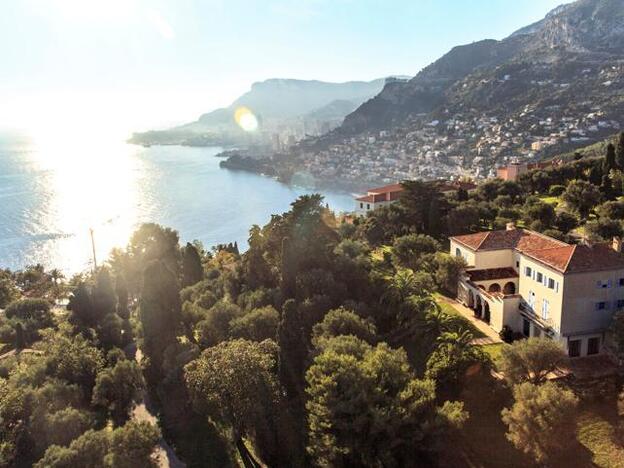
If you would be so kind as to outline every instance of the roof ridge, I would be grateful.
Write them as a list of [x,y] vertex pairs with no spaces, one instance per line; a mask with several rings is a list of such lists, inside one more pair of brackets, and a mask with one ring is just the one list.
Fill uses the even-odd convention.
[[532,235],[535,235],[553,242],[561,244],[562,248],[564,246],[568,246],[572,245],[565,242],[555,238],[536,231],[524,228],[522,228],[522,230]]
[[485,241],[490,235],[492,231],[486,231],[486,234],[478,245],[477,244],[476,250],[478,250]]
[[579,246],[577,245],[572,245],[572,252],[569,257],[567,262],[563,269],[564,274],[566,272],[573,257],[576,251],[576,248]]

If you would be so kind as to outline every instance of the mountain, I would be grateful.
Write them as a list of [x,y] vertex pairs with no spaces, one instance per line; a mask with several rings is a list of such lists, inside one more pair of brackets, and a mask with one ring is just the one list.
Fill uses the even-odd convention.
[[[583,74],[582,70],[597,70],[608,64],[619,65],[624,55],[624,0],[581,0],[574,3],[563,5],[550,12],[543,20],[519,30],[502,41],[486,40],[457,47],[421,71],[410,82],[387,85],[381,93],[348,116],[340,130],[344,133],[349,134],[401,124],[411,116],[443,110],[448,106],[460,109],[470,106],[482,112],[498,111],[499,104],[506,104],[508,113],[527,105],[538,104],[543,95],[536,95],[529,83],[546,79],[564,79],[570,86],[558,96],[550,96],[548,101],[560,103],[574,102],[574,92],[584,89],[588,77]],[[497,86],[496,81],[512,72],[516,75],[511,86]],[[578,100],[588,98],[579,94]]]
[[191,143],[208,136],[235,139],[244,135],[233,119],[236,110],[242,107],[250,109],[258,119],[262,128],[271,131],[279,127],[294,127],[306,121],[319,121],[329,124],[339,125],[344,117],[364,102],[379,93],[383,87],[386,80],[380,79],[369,81],[354,81],[342,83],[334,83],[312,80],[280,79],[269,79],[252,85],[250,90],[238,98],[229,106],[201,115],[197,121],[164,131],[135,134],[132,139],[138,142],[150,142],[160,143],[169,140],[173,142],[184,140]]
[[364,182],[368,184],[387,183],[402,179],[464,177],[480,178],[495,174],[495,168],[515,160],[530,161],[551,156],[599,141],[624,128],[624,0],[580,0],[555,8],[542,20],[522,28],[501,40],[488,39],[455,47],[408,80],[388,80],[381,92],[346,116],[343,124],[326,134],[306,139],[290,150],[288,164],[292,174],[304,173],[308,179],[339,182],[350,185]]

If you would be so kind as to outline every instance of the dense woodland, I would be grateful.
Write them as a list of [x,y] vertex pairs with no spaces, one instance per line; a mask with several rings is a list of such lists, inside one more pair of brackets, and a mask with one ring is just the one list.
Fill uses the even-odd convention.
[[[558,344],[546,339],[519,340],[504,346],[497,359],[471,343],[476,332],[465,319],[440,305],[440,294],[453,296],[463,261],[447,254],[448,236],[504,227],[510,221],[570,242],[597,241],[622,234],[624,214],[624,134],[600,158],[577,157],[564,164],[524,175],[518,182],[487,181],[471,194],[461,191],[450,197],[440,194],[434,182],[407,181],[401,202],[354,220],[334,216],[319,195],[299,197],[285,214],[274,215],[267,225],[251,227],[248,250],[241,254],[237,245],[220,245],[208,251],[198,242],[180,246],[178,232],[151,223],[140,226],[125,248],[113,251],[104,267],[66,280],[60,272],[35,266],[19,272],[0,272],[0,341],[4,347],[0,362],[0,467],[136,467],[154,465],[153,451],[162,434],[188,466],[289,466],[376,467],[469,465],[463,438],[481,421],[468,394],[476,388],[504,402],[493,417],[504,433],[509,466],[554,463],[575,451],[574,420],[581,402],[571,389],[546,381],[546,374],[566,359]],[[159,426],[137,420],[132,409],[147,397],[157,406]],[[624,317],[617,315],[613,326],[616,336],[624,337]],[[504,382],[493,381],[489,371],[494,366],[506,377]],[[57,302],[64,297],[69,299],[66,308]]]

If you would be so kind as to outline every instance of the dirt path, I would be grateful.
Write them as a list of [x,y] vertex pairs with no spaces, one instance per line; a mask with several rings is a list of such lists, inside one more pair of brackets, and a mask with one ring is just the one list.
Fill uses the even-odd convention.
[[[176,455],[174,451],[164,438],[161,438],[155,453],[155,457],[160,468],[186,468],[186,464],[181,461]],[[132,412],[132,418],[135,420],[149,422],[155,425],[159,425],[159,421],[153,410],[153,406],[150,401],[147,393],[141,402],[135,406]],[[141,350],[136,348],[136,344],[133,343],[124,349],[127,355],[134,358],[137,362],[141,363],[142,355]]]

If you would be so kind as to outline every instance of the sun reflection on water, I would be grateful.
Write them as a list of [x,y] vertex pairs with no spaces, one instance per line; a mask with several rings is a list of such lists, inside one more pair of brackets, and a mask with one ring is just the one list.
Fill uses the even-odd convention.
[[33,148],[32,161],[35,170],[45,173],[44,182],[47,186],[43,191],[50,197],[45,201],[38,226],[33,230],[48,233],[50,238],[40,246],[46,253],[49,263],[61,265],[68,271],[80,271],[91,267],[83,261],[91,251],[89,230],[93,228],[96,244],[96,253],[99,262],[105,259],[113,247],[125,245],[136,223],[139,198],[137,178],[141,170],[141,160],[132,156],[133,147],[120,142],[84,141],[73,139],[37,137]]

